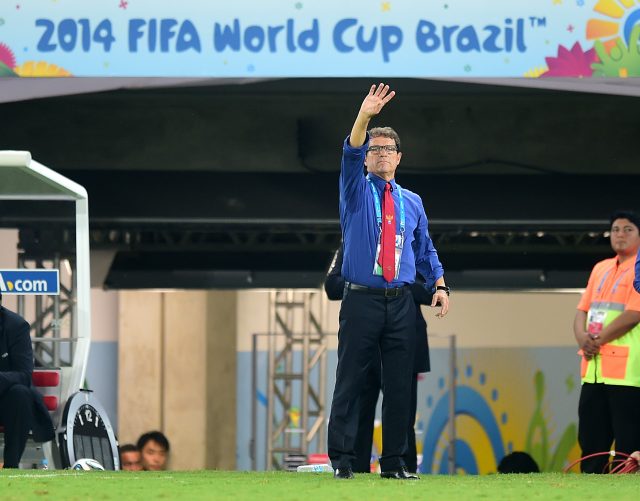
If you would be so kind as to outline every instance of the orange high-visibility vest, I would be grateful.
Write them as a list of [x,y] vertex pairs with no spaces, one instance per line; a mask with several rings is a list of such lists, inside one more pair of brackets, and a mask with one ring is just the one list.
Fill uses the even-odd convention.
[[[634,274],[634,263],[631,258],[620,266],[617,257],[598,262],[592,271],[588,285],[578,305],[578,309],[587,312],[587,331],[596,334],[626,310],[640,311],[640,294],[633,288]],[[601,383],[640,387],[640,323],[631,330],[617,339],[602,346],[598,355],[588,361],[581,356],[581,377],[583,383]]]

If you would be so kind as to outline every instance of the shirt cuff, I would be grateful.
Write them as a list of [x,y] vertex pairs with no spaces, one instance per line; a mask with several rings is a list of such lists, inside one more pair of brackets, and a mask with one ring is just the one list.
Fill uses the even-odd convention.
[[344,142],[343,149],[345,152],[354,153],[364,153],[368,147],[369,139],[369,135],[367,131],[365,141],[363,145],[359,147],[355,147],[351,146],[349,142],[350,138],[350,135],[346,137]]

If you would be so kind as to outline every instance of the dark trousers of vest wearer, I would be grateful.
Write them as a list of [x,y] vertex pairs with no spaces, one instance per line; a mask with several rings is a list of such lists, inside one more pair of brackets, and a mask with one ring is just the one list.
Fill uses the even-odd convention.
[[367,376],[373,364],[378,363],[377,350],[381,355],[384,391],[382,411],[383,451],[380,461],[381,471],[397,470],[404,465],[403,457],[407,451],[407,430],[409,423],[411,384],[414,361],[415,327],[415,305],[409,292],[401,296],[389,297],[351,290],[346,292],[341,305],[338,351],[338,364],[328,431],[328,452],[334,468],[354,467],[356,456],[356,443],[360,418],[361,399]]
[[[609,451],[615,440],[615,450],[629,454],[640,449],[640,388],[636,387],[604,384],[600,383],[594,384],[585,383],[582,386],[579,404],[579,422],[578,439],[582,452],[582,457],[599,452]],[[581,462],[581,470],[585,473],[607,473],[606,468],[611,456],[599,456]],[[620,457],[615,459],[625,459]]]
[[[366,379],[365,386],[361,394],[360,415],[355,445],[355,459],[353,463],[353,471],[359,473],[370,473],[371,457],[376,407],[382,384],[381,364],[376,364],[371,369]],[[417,470],[417,455],[415,429],[414,429],[417,407],[417,388],[418,374],[414,373],[412,378],[411,399],[410,403],[409,422],[407,433],[407,451],[403,458],[408,470],[414,474]]]
[[20,460],[25,448],[31,426],[31,422],[33,410],[33,399],[30,390],[26,386],[20,385],[14,385],[4,392],[0,397],[0,422],[4,427],[4,468],[18,468]]

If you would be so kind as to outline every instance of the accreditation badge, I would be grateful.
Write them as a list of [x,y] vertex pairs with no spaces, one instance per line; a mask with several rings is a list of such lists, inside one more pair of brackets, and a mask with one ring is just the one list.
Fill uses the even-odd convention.
[[596,335],[602,331],[604,322],[607,312],[606,310],[590,309],[588,314],[588,318],[587,329],[588,333]]
[[[394,278],[398,279],[399,275],[401,259],[404,241],[404,234],[396,234],[395,241],[395,250],[394,254],[395,260],[395,274]],[[377,246],[375,259],[374,263],[373,274],[377,276],[382,276],[382,268],[379,263],[380,259],[381,247],[381,235],[379,235]]]

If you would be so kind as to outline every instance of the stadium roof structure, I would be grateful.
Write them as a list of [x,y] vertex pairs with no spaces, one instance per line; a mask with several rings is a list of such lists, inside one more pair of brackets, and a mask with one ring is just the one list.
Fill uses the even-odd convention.
[[75,278],[77,290],[75,316],[73,320],[77,326],[77,336],[73,350],[72,368],[70,378],[65,384],[71,394],[82,387],[88,358],[91,335],[90,296],[89,216],[88,211],[88,195],[86,189],[33,159],[28,151],[0,151],[0,201],[53,202],[73,202],[75,207]]
[[[4,103],[60,96],[64,96],[129,89],[136,90],[162,88],[199,87],[229,85],[242,85],[273,80],[280,80],[284,78],[193,78],[151,77],[95,77],[73,78],[18,78],[0,77],[0,103]],[[430,80],[457,83],[469,83],[493,86],[520,87],[537,89],[640,97],[640,83],[637,78],[491,78],[433,78]]]

